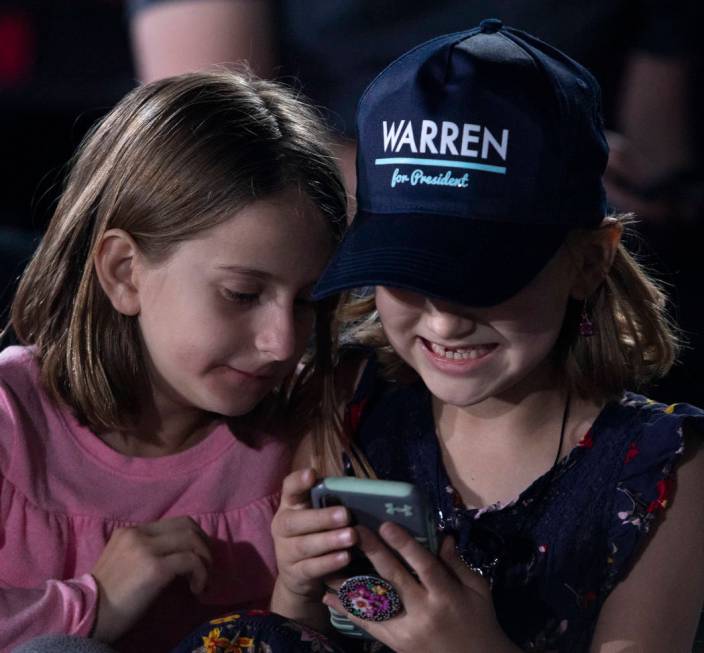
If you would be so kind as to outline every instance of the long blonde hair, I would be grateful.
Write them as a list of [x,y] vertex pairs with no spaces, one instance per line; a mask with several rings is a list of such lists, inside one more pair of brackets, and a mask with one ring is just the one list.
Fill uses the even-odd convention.
[[[184,74],[135,88],[86,136],[77,153],[62,196],[45,235],[21,279],[11,311],[10,325],[21,343],[34,346],[40,365],[42,382],[52,397],[70,406],[80,421],[97,432],[130,428],[138,417],[147,378],[136,319],[115,311],[99,284],[93,265],[94,252],[106,230],[117,227],[129,233],[147,258],[156,262],[167,258],[178,244],[225,221],[247,204],[295,185],[308,196],[326,219],[333,244],[339,240],[345,225],[346,195],[329,144],[330,138],[315,112],[283,86],[243,73],[223,70]],[[319,307],[316,331],[316,357],[328,357],[331,347],[329,320],[335,302],[326,302]]]

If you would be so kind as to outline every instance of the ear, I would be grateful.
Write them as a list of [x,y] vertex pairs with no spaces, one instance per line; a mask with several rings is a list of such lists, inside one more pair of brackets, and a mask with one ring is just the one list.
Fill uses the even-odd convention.
[[622,224],[615,219],[605,219],[598,229],[579,234],[578,241],[570,247],[572,253],[576,271],[571,291],[571,295],[574,299],[583,300],[590,296],[601,284],[609,273],[616,255],[623,230]]
[[133,239],[126,231],[119,229],[109,229],[103,235],[94,256],[94,266],[100,285],[115,309],[124,315],[133,316],[139,314],[140,308],[138,288],[136,282],[136,267],[139,250]]

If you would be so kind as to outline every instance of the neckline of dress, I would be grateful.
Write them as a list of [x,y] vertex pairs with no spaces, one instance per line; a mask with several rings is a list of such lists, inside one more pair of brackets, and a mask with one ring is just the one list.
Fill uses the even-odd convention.
[[[458,507],[453,505],[453,509],[462,511],[466,515],[476,518],[486,513],[503,511],[517,505],[530,503],[538,491],[546,486],[566,469],[574,464],[592,447],[595,440],[593,435],[600,431],[601,423],[610,410],[620,402],[610,401],[603,406],[595,418],[590,427],[575,446],[564,456],[558,460],[545,472],[535,479],[515,497],[506,503],[497,502],[483,506],[468,507],[463,505]],[[437,474],[436,478],[439,508],[443,503],[441,494],[447,494],[454,505],[453,494],[461,499],[459,494],[452,484],[446,469],[443,459],[432,409],[432,396],[429,390],[424,387],[425,392],[424,411],[425,427],[423,431],[430,434],[437,462]]]

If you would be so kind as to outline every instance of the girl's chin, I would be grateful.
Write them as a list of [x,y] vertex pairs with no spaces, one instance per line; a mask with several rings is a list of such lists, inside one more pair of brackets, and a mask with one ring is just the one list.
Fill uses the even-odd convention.
[[243,417],[257,408],[266,397],[268,393],[264,393],[261,395],[245,397],[239,396],[236,401],[233,401],[231,396],[221,398],[220,401],[209,401],[200,406],[202,410],[220,415],[224,418],[230,418]]
[[443,403],[460,408],[467,407],[478,404],[490,397],[491,391],[485,387],[458,387],[458,383],[456,380],[452,382],[443,382],[442,380],[434,379],[421,375],[421,377],[428,389],[435,399]]

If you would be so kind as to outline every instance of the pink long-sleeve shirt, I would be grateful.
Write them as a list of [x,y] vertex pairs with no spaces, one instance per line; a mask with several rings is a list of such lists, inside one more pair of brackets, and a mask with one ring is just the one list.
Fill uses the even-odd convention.
[[190,593],[185,582],[176,581],[161,594],[146,616],[117,646],[122,651],[166,651],[199,623],[230,608],[266,607],[275,577],[275,559],[269,526],[279,498],[280,483],[290,464],[290,447],[280,439],[262,434],[246,444],[222,424],[201,442],[184,452],[157,458],[128,457],[108,447],[94,433],[79,424],[68,409],[52,402],[39,385],[37,363],[28,348],[10,347],[0,353],[0,651],[8,651],[21,642],[44,633],[88,635],[95,620],[98,592],[90,572],[115,528],[184,515],[192,517],[212,539],[213,569],[207,590],[197,598]]

